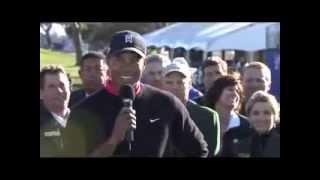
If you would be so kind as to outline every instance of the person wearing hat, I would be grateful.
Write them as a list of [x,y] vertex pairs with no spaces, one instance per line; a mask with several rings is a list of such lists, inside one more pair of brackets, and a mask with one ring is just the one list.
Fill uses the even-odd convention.
[[[172,94],[144,84],[140,82],[145,63],[146,51],[146,45],[145,41],[141,35],[132,31],[121,31],[114,34],[111,40],[110,46],[110,50],[107,57],[107,63],[109,67],[109,79],[106,84],[105,88],[92,95],[77,105],[70,114],[71,121],[82,133],[81,138],[85,148],[75,153],[81,157],[86,156],[103,157],[110,156],[143,157],[163,157],[170,156],[169,145],[176,147],[188,157],[207,157],[208,153],[208,149],[207,144],[202,133],[192,119],[184,105]],[[119,93],[120,88],[127,84],[131,85],[135,96],[133,103],[133,108],[123,107],[123,103]],[[124,137],[129,128],[134,128],[134,141],[130,142]]]
[[213,157],[217,155],[219,151],[220,147],[220,132],[219,117],[217,112],[207,107],[201,106],[190,100],[188,96],[192,86],[192,81],[191,77],[192,73],[190,68],[188,64],[183,61],[183,59],[175,59],[172,63],[167,66],[166,67],[163,74],[163,88],[168,91],[172,93],[179,98],[179,99],[186,107],[191,117],[195,122],[203,133],[204,137],[208,144],[209,153],[208,157]]
[[[189,99],[192,100],[198,99],[203,97],[204,96],[202,92],[197,89],[191,84],[191,88],[189,92]],[[192,75],[191,78],[192,81],[192,77],[195,73],[198,70],[195,68],[189,67],[189,65],[185,58],[183,57],[178,57],[173,60],[173,61],[182,63],[188,66],[190,70]]]

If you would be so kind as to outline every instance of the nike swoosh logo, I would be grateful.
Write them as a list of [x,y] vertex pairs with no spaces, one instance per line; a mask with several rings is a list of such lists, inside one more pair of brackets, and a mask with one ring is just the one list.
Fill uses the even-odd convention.
[[160,120],[160,118],[156,118],[154,119],[150,119],[150,122],[153,123],[159,120]]

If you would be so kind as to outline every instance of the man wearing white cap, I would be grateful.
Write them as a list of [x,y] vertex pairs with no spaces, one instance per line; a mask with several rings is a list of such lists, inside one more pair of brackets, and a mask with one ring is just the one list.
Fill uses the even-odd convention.
[[208,157],[212,157],[216,155],[219,151],[220,143],[220,131],[219,118],[217,112],[207,107],[201,106],[190,100],[188,96],[192,85],[191,74],[192,76],[192,71],[187,63],[182,59],[176,58],[172,63],[165,67],[163,75],[163,89],[167,90],[177,96],[186,107],[191,117],[202,132],[206,141],[208,144],[209,153]]
[[[195,88],[191,85],[191,89],[189,91],[189,99],[194,101],[194,100],[202,98],[204,96],[202,92]],[[183,57],[178,57],[173,60],[173,61],[182,63],[187,65],[189,68],[191,72],[191,77],[192,79],[192,75],[198,70],[195,68],[189,67],[189,65],[185,58]]]

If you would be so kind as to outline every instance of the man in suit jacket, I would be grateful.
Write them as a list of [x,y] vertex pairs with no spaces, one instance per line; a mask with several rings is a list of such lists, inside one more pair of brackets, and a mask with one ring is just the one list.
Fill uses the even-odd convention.
[[92,51],[94,52],[89,52],[87,53],[81,58],[80,65],[79,75],[81,79],[84,87],[75,91],[71,94],[69,106],[71,107],[103,87],[104,87],[105,83],[107,79],[107,66],[105,60],[105,55],[102,53],[96,52]]

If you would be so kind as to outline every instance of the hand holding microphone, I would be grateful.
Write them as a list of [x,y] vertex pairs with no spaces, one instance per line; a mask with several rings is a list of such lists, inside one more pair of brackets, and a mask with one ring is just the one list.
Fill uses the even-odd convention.
[[[120,111],[115,121],[115,124],[112,133],[111,137],[108,140],[102,144],[89,155],[91,157],[107,157],[112,156],[118,144],[123,141],[126,135],[126,134],[130,128],[135,128],[136,126],[136,121],[135,112],[136,111],[131,108],[125,107],[123,107]],[[129,144],[130,146],[130,152],[131,150],[131,144]]]
[[119,92],[123,103],[123,107],[117,117],[115,123],[114,129],[112,135],[112,139],[113,139],[117,142],[121,141],[125,138],[123,137],[126,136],[126,138],[129,143],[129,151],[131,151],[131,145],[134,140],[134,129],[136,129],[136,120],[135,111],[133,108],[133,101],[135,97],[134,91],[132,86],[130,85],[122,85]]
[[[127,140],[134,140],[131,137],[133,130],[131,130],[136,128],[136,118],[135,114],[136,114],[135,110],[133,108],[123,107],[120,111],[115,121],[115,124],[113,129],[112,136],[111,138],[117,143],[119,143],[124,140],[125,137],[127,132],[129,131],[130,133],[130,138]],[[127,137],[125,138],[128,138],[128,134]]]

